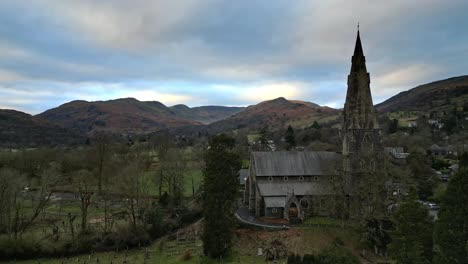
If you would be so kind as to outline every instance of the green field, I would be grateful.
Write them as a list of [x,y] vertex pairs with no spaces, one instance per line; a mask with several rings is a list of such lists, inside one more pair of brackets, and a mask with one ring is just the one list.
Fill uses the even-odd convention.
[[[98,258],[100,263],[123,263],[124,259],[129,263],[144,263],[146,252],[148,257],[146,263],[165,263],[169,264],[176,263],[248,263],[273,263],[271,262],[266,262],[263,256],[257,256],[257,252],[258,248],[265,248],[268,242],[276,239],[283,242],[291,253],[304,254],[317,253],[326,248],[334,244],[337,238],[345,245],[342,246],[357,255],[359,254],[360,250],[357,234],[352,231],[339,228],[297,228],[286,231],[255,231],[244,229],[239,229],[235,237],[235,243],[232,254],[221,262],[221,261],[212,260],[202,256],[202,242],[198,239],[189,243],[184,242],[182,243],[170,236],[167,236],[155,242],[146,248],[136,249],[117,253],[113,252],[109,252],[97,253],[91,256],[89,254],[72,257],[68,259],[44,259],[1,263],[13,263],[32,264],[41,263],[45,264],[78,263],[77,260],[81,263],[95,263]],[[188,259],[184,259],[185,252],[190,251],[192,257]]]

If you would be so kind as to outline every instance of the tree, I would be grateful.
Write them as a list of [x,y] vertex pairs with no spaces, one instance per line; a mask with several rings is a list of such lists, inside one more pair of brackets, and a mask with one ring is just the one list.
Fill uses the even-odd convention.
[[322,128],[321,127],[320,124],[316,121],[315,120],[311,126],[311,128],[318,129]]
[[10,234],[13,229],[13,222],[16,196],[20,195],[22,179],[20,174],[16,171],[12,169],[8,168],[0,168],[0,234]]
[[158,194],[160,198],[163,193],[163,189],[164,183],[166,180],[162,163],[163,163],[166,158],[167,155],[173,144],[171,138],[167,136],[163,135],[161,135],[151,138],[150,143],[151,147],[153,150],[157,155],[160,166],[156,172],[156,177],[154,178],[155,182],[158,187]]
[[467,263],[468,257],[468,191],[468,168],[462,166],[458,173],[450,180],[445,193],[442,199],[441,207],[438,216],[439,218],[435,225],[435,233],[434,235],[436,247],[436,259],[435,263],[446,264],[456,264]]
[[94,195],[94,191],[92,178],[90,172],[86,170],[81,170],[74,173],[73,178],[73,184],[76,193],[76,197],[79,201],[81,216],[81,232],[87,232],[88,213],[88,209],[91,204],[91,199]]
[[390,122],[390,124],[388,130],[389,134],[392,134],[398,131],[398,121],[399,123],[398,119],[392,119]]
[[414,180],[417,185],[418,195],[420,199],[425,200],[429,197],[433,195],[433,190],[435,186],[435,180],[433,176],[433,172],[428,164],[426,164],[426,158],[420,153],[411,153],[409,160],[409,166],[412,172],[413,172]]
[[185,171],[187,166],[187,162],[184,158],[183,150],[175,148],[171,148],[164,156],[164,158],[160,160],[160,169],[159,176],[162,176],[161,184],[167,189],[167,192],[172,199],[173,205],[179,205],[181,201],[184,190],[184,181]]
[[286,149],[289,150],[296,146],[296,144],[294,132],[293,128],[289,125],[286,131],[285,135],[285,139],[287,146],[286,144]]
[[102,194],[103,175],[104,173],[104,166],[108,156],[109,152],[110,139],[109,138],[106,134],[102,133],[99,134],[95,136],[95,148],[96,148],[95,152],[97,160],[97,164],[98,174],[97,176],[98,180],[98,194]]
[[204,156],[205,166],[203,170],[203,191],[202,196],[204,220],[204,231],[202,236],[204,251],[205,254],[211,257],[216,258],[224,256],[228,253],[232,245],[232,239],[235,227],[235,219],[234,215],[238,193],[238,172],[241,167],[241,161],[239,157],[233,150],[235,144],[235,140],[225,135],[220,135],[212,138],[210,141],[209,147]]
[[427,210],[423,205],[415,201],[417,195],[410,195],[408,199],[402,204],[400,206],[394,217],[396,224],[396,229],[391,236],[393,240],[390,246],[392,252],[398,264],[427,264],[432,263],[432,251],[433,247],[432,236],[433,226]]
[[149,205],[149,200],[144,198],[148,195],[149,190],[147,182],[142,171],[143,165],[139,164],[138,160],[134,160],[134,161],[125,166],[121,171],[119,175],[119,184],[118,188],[120,193],[125,197],[124,210],[130,221],[133,231],[137,231],[138,221],[142,219]]

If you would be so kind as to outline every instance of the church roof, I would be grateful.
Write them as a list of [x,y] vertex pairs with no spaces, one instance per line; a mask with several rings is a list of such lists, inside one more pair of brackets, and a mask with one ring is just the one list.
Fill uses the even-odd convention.
[[330,195],[334,193],[330,185],[326,184],[322,182],[297,182],[273,181],[269,182],[256,182],[261,196],[288,196],[289,194],[300,195]]
[[264,197],[265,205],[265,207],[269,208],[278,207],[285,207],[286,203],[286,198],[284,197]]
[[316,151],[278,151],[276,152],[252,152],[252,157],[255,168],[255,176],[302,176],[329,175],[333,169],[334,163],[340,156],[340,155],[334,152]]

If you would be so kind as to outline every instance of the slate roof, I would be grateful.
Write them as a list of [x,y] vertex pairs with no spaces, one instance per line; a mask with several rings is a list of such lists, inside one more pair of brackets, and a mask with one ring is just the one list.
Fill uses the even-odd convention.
[[269,208],[276,207],[285,207],[286,203],[285,199],[287,199],[284,197],[265,197],[264,199],[265,203],[265,207]]
[[333,169],[334,163],[342,156],[336,152],[314,151],[278,151],[276,152],[252,152],[252,158],[254,163],[256,176],[306,176],[325,175],[330,174],[329,170]]
[[286,196],[293,193],[296,195],[330,195],[334,193],[331,187],[327,184],[316,182],[296,182],[288,181],[290,182],[278,181],[273,181],[269,182],[256,182],[261,196]]

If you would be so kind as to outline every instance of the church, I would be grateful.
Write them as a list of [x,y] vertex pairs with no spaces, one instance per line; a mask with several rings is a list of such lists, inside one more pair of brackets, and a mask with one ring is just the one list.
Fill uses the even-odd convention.
[[[244,203],[248,205],[249,210],[255,213],[256,217],[280,218],[292,221],[302,220],[311,216],[331,216],[336,215],[337,211],[334,201],[339,196],[348,198],[347,207],[357,207],[351,202],[359,184],[360,174],[367,170],[376,170],[376,160],[384,150],[381,144],[381,133],[377,120],[370,89],[370,77],[366,67],[365,58],[361,43],[360,35],[358,29],[350,73],[347,80],[347,93],[343,113],[342,127],[340,132],[342,144],[342,152],[306,151],[251,152],[249,174],[245,185],[244,198]],[[337,177],[342,177],[343,186],[338,191],[333,180]]]

